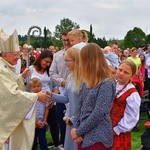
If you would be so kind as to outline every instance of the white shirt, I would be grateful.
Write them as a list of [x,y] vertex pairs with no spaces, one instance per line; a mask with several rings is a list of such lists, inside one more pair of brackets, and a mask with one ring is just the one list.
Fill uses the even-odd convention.
[[16,70],[16,74],[20,74],[21,68],[21,59],[18,59],[16,66],[15,64],[14,66]]
[[63,93],[64,88],[62,86],[61,88],[61,83],[64,79],[65,81],[70,72],[69,71],[67,68],[66,64],[65,66],[64,56],[65,50],[61,50],[59,51],[58,52],[54,54],[54,56],[49,72],[51,77],[55,84],[59,87],[60,93]]
[[79,43],[72,46],[73,47],[81,50],[86,44],[85,42],[81,42]]
[[29,68],[31,72],[31,78],[30,76],[31,79],[35,77],[37,77],[39,80],[40,78],[40,80],[42,84],[42,91],[43,91],[47,92],[46,91],[50,92],[50,78],[47,73],[46,70],[43,74],[39,74],[35,69],[33,66],[30,66]]

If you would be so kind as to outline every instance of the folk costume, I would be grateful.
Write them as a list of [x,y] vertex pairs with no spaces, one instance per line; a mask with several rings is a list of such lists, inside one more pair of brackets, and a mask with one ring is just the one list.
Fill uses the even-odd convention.
[[139,119],[139,115],[141,98],[140,97],[133,84],[131,83],[130,83],[126,85],[121,85],[117,84],[116,87],[116,96],[113,103],[111,112],[111,116],[114,133],[113,146],[108,150],[131,150],[131,131],[132,129],[136,124]]

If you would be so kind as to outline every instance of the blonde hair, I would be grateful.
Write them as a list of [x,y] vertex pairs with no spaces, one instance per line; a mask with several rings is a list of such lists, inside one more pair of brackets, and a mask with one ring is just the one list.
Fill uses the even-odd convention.
[[82,42],[88,42],[88,38],[87,34],[84,30],[75,29],[71,30],[68,34],[68,36],[71,36],[72,35],[76,37],[81,39]]
[[33,85],[38,84],[42,85],[41,81],[39,81],[41,80],[36,77],[33,78],[29,81],[30,89]]
[[96,86],[104,80],[105,80],[112,77],[111,71],[105,59],[105,57],[101,49],[97,44],[91,43],[83,47],[80,52],[80,61],[81,71],[82,79],[88,86],[88,87],[92,88]]
[[75,81],[76,89],[79,89],[81,82],[81,77],[79,65],[79,56],[80,50],[76,48],[70,47],[72,48],[69,48],[66,52],[69,57],[74,60],[74,68],[73,73]]
[[132,72],[132,76],[134,76],[135,75],[137,71],[136,70],[136,66],[134,62],[128,59],[126,59],[122,61],[120,65],[122,64],[126,64],[127,65],[131,68]]
[[81,30],[81,31],[83,35],[83,39],[82,37],[83,41],[83,42],[87,43],[88,41],[88,37],[87,32],[86,32],[83,30]]

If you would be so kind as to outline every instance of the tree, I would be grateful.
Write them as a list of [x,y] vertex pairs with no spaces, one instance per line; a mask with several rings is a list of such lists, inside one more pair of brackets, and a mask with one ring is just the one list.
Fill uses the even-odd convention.
[[51,39],[51,33],[48,28],[47,30],[45,26],[44,28],[44,37],[42,38],[41,47],[46,48],[47,48],[52,44]]
[[149,44],[150,42],[150,34],[148,34],[145,39],[145,44]]
[[81,27],[76,23],[67,18],[62,18],[64,19],[60,20],[60,24],[58,25],[56,25],[54,34],[55,38],[60,39],[61,39],[62,32],[67,29],[78,29]]
[[91,23],[90,27],[90,31],[88,35],[89,39],[89,43],[96,41],[95,40],[95,35],[93,33],[93,28]]
[[51,41],[52,41],[52,44],[51,45],[55,46],[56,48],[56,46],[60,48],[62,48],[63,45],[61,40],[59,40],[54,37],[53,37]]
[[47,36],[47,30],[45,26],[44,28],[44,38],[48,37]]
[[92,42],[96,43],[97,44],[102,48],[105,48],[103,47],[107,46],[107,42],[105,38],[106,37],[100,38],[98,36],[97,40],[95,37]]
[[145,34],[140,28],[136,27],[134,27],[134,29],[127,32],[127,33],[124,39],[124,44],[125,48],[137,47],[135,48],[137,48],[144,44],[145,42],[146,35]]

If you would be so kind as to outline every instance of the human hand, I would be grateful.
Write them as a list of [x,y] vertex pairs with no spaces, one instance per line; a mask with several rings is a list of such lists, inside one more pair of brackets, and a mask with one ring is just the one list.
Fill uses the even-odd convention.
[[39,128],[40,124],[38,121],[36,121],[35,126]]
[[71,136],[74,141],[74,142],[79,143],[83,141],[83,137],[82,136],[78,136],[76,133],[76,129],[74,128],[72,128],[71,131]]
[[78,137],[76,133],[76,129],[74,128],[72,128],[71,131],[71,136],[73,140],[77,138]]
[[49,92],[50,97],[49,102],[49,106],[50,110],[54,105],[54,102],[52,100],[52,92]]
[[25,68],[25,69],[21,74],[22,77],[25,78],[30,75],[30,69],[29,68]]
[[83,137],[80,136],[76,138],[75,137],[74,142],[79,143],[81,143],[83,141]]
[[46,123],[44,120],[42,123],[41,121],[41,126],[44,127]]
[[65,119],[65,123],[68,125],[70,124],[68,124],[70,119],[68,118],[70,117],[66,117]]
[[52,101],[49,102],[49,106],[50,110],[54,105],[54,102]]
[[69,117],[66,117],[65,122],[66,124],[72,126],[72,123]]
[[61,86],[64,87],[65,87],[65,86],[67,82],[68,81],[64,80],[61,82]]
[[38,94],[38,98],[40,102],[45,102],[50,100],[50,93],[49,92],[45,92],[40,91],[40,92],[36,94]]
[[43,128],[44,127],[42,123],[38,122],[36,122],[36,127],[41,128]]

